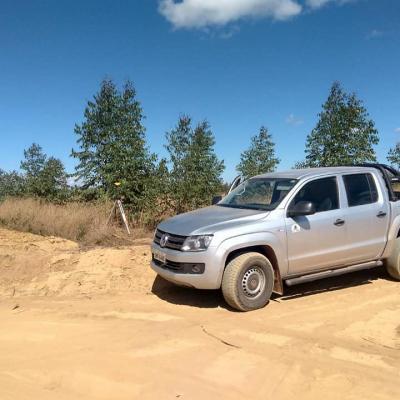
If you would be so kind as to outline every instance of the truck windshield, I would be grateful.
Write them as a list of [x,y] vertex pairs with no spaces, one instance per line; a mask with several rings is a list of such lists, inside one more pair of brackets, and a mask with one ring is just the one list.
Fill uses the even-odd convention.
[[217,204],[219,206],[235,208],[253,209],[269,211],[275,209],[286,196],[293,187],[297,183],[297,179],[267,178],[253,178],[246,181],[241,184]]

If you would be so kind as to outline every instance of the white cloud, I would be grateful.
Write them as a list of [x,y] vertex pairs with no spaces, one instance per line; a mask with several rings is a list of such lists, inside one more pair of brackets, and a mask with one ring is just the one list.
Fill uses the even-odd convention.
[[300,118],[296,117],[294,114],[290,114],[286,119],[286,123],[289,125],[294,126],[298,126],[303,124],[305,122]]
[[400,127],[399,127],[395,129],[396,134],[397,133],[400,133]]
[[245,18],[269,18],[275,20],[286,20],[313,10],[317,10],[330,3],[340,5],[360,1],[358,0],[159,0],[159,12],[176,28],[203,28],[211,26],[222,26],[239,20]]
[[332,0],[307,0],[306,3],[310,8],[319,8],[330,2]]
[[238,26],[234,26],[229,29],[221,32],[219,36],[222,39],[229,39],[234,36],[234,35],[240,31],[240,29]]
[[374,29],[367,34],[367,39],[374,39],[382,37],[384,34],[384,32],[380,30]]
[[356,0],[306,0],[306,4],[309,8],[316,9],[320,8],[328,4],[329,3],[336,3],[340,5],[354,1],[358,1]]
[[174,0],[160,0],[159,6],[159,10],[162,15],[177,28],[200,28],[213,25],[221,26],[247,17],[255,18],[266,17],[277,20],[286,20],[302,13],[302,7],[297,0],[184,0],[177,2]]

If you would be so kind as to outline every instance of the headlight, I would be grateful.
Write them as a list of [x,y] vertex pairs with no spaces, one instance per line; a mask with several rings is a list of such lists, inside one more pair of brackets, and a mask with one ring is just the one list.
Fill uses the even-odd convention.
[[186,238],[181,248],[182,251],[202,251],[206,250],[209,246],[211,242],[213,235],[201,235],[197,236],[190,236]]

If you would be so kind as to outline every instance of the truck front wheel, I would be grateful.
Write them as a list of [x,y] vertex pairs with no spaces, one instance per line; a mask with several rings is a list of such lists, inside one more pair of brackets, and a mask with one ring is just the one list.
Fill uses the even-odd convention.
[[232,307],[241,311],[248,311],[258,309],[263,307],[268,303],[272,293],[274,282],[274,271],[272,266],[268,259],[260,253],[252,252],[248,252],[240,255],[231,260],[226,267],[222,281],[222,291],[225,301]]
[[396,238],[394,246],[392,252],[392,253],[385,263],[387,271],[391,277],[397,280],[400,280],[400,238]]

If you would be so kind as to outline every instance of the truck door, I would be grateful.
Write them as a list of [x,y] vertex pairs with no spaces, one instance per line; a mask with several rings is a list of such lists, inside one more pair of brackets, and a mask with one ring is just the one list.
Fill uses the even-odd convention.
[[343,211],[340,207],[338,181],[336,176],[324,178],[319,178],[304,184],[298,191],[295,196],[289,204],[288,209],[293,206],[298,202],[305,201],[314,203],[316,209],[316,213],[308,216],[294,217],[285,216],[285,221],[287,236],[289,270],[290,274],[309,272],[331,266],[341,265],[346,258],[346,225],[344,221]]
[[379,258],[383,251],[386,245],[390,218],[390,205],[387,196],[383,191],[385,186],[379,182],[374,174],[368,173],[359,173],[355,174],[347,174],[342,176],[347,199],[347,204],[344,210],[344,218],[346,222],[349,246],[348,248],[349,262],[354,263],[372,260]]

